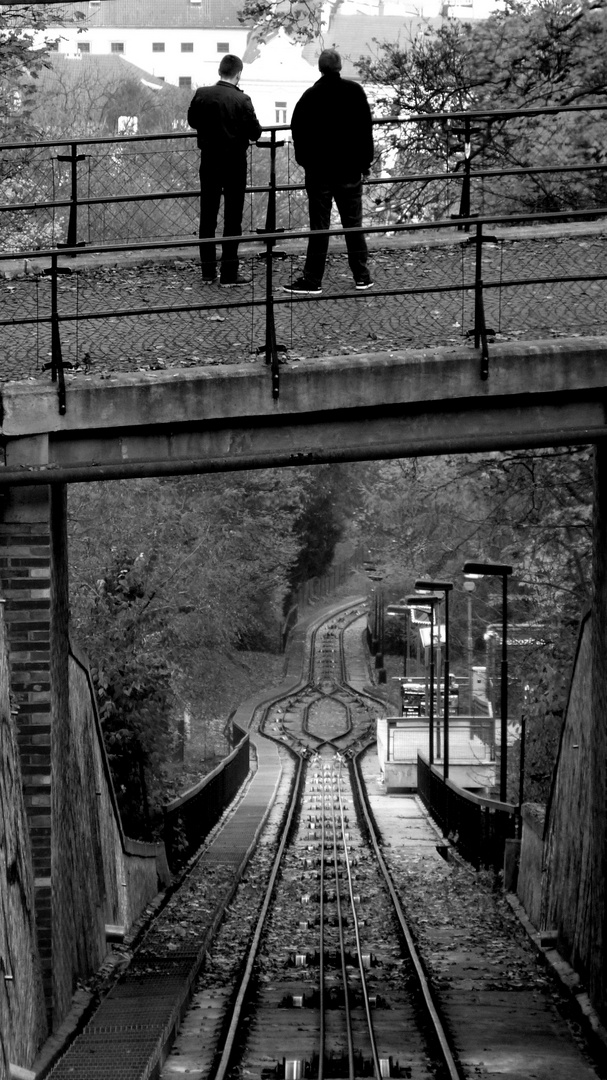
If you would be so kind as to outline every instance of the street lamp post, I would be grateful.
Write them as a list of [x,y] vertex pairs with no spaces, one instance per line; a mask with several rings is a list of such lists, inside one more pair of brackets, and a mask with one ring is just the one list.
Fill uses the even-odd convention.
[[[445,644],[444,675],[443,679],[444,687],[443,707],[444,725],[443,770],[443,774],[445,781],[449,776],[449,710],[450,706],[449,695],[450,659],[449,624],[449,594],[453,587],[453,582],[417,580],[414,587],[421,593],[443,593],[445,604]],[[440,640],[440,624],[439,626],[439,642]],[[440,669],[439,671],[439,686],[440,684]]]
[[478,578],[488,576],[497,576],[502,578],[502,639],[500,685],[500,750],[500,801],[506,801],[507,795],[507,735],[508,713],[508,670],[507,647],[507,577],[512,574],[512,566],[501,564],[495,564],[469,561],[465,563],[463,569],[464,575],[471,578]]
[[434,613],[436,606],[441,602],[441,597],[437,595],[413,595],[406,598],[407,607],[428,610],[430,614],[430,662],[429,727],[429,756],[430,764],[434,764]]
[[468,580],[464,582],[464,589],[467,594],[467,660],[468,682],[468,705],[470,717],[474,717],[473,665],[473,649],[474,643],[472,625],[472,593],[475,589],[475,584],[473,580]]
[[387,616],[403,616],[405,620],[404,627],[403,667],[403,676],[407,678],[408,663],[409,637],[409,623],[410,611],[407,605],[402,601],[395,604],[389,604],[386,609]]

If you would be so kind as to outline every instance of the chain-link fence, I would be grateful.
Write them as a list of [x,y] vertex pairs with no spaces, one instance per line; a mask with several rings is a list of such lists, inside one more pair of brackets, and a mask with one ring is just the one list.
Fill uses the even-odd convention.
[[[461,206],[465,187],[460,172],[426,173],[424,178],[396,175],[397,159],[388,167],[382,146],[395,137],[393,121],[377,125],[379,153],[366,194],[365,224],[374,286],[368,293],[355,293],[340,229],[331,230],[330,253],[321,296],[287,296],[283,289],[301,274],[307,227],[307,199],[287,131],[277,129],[252,150],[241,256],[251,284],[233,294],[215,286],[202,290],[197,258],[198,154],[192,136],[100,140],[79,144],[8,147],[0,174],[8,248],[0,254],[0,288],[2,295],[0,376],[5,379],[29,377],[70,368],[89,374],[262,361],[272,363],[273,380],[283,352],[291,360],[403,348],[480,343],[485,365],[489,342],[606,333],[607,252],[603,222],[607,208],[593,202],[601,193],[603,172],[589,169],[576,176],[590,178],[584,190],[588,208],[581,208],[569,165],[566,182],[576,210],[510,215],[504,212],[436,218],[431,215]],[[392,194],[405,184],[431,216],[426,220],[377,221],[388,213],[383,194],[390,182]],[[516,172],[519,202],[533,202],[535,178],[528,169]],[[485,178],[467,172],[467,199],[473,209],[479,200]],[[515,118],[518,139],[531,144],[538,118]],[[475,129],[468,125],[464,163],[470,162]],[[72,246],[59,259],[58,236],[68,236]],[[119,238],[120,244],[92,244],[101,236]],[[549,153],[547,143],[537,138],[539,156]],[[427,138],[425,164],[436,169],[438,158],[430,160]],[[445,135],[445,118],[430,121]],[[512,156],[516,139],[501,139]],[[558,117],[546,113],[541,123],[551,125]],[[482,153],[497,153],[486,139]],[[47,246],[36,250],[33,234]],[[502,177],[505,192],[513,176]],[[10,245],[20,247],[18,261]]]
[[[376,156],[364,196],[365,222],[383,226],[408,222],[429,222],[462,215],[531,214],[594,210],[607,202],[606,162],[596,148],[605,142],[600,135],[605,106],[560,109],[432,115],[377,119],[374,125]],[[193,132],[167,135],[122,137],[39,144],[5,144],[0,169],[0,210],[4,251],[43,248],[65,244],[103,244],[192,237],[197,234],[199,154]],[[276,191],[276,229],[298,230],[307,227],[307,206],[302,171],[295,161],[289,128],[267,128],[260,143],[250,149],[247,204],[243,226],[250,234],[266,226],[271,167]]]

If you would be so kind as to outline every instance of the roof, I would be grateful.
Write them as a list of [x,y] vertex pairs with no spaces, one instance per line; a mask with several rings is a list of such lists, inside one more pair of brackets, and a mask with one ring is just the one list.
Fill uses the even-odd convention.
[[56,84],[58,75],[65,83],[65,77],[73,76],[74,82],[78,81],[84,71],[88,71],[96,77],[107,81],[108,86],[120,81],[135,80],[153,88],[162,89],[166,88],[167,84],[150,73],[115,54],[81,54],[77,57],[72,57],[59,53],[51,53],[48,59],[48,66],[42,69],[36,82],[39,89],[46,91]]
[[87,27],[180,28],[208,28],[241,27],[237,15],[242,4],[241,0],[203,0],[199,3],[193,3],[189,0],[103,0],[100,4],[87,0],[78,0],[60,5],[57,9],[75,18],[79,26]]
[[360,78],[355,65],[361,56],[368,58],[376,55],[378,48],[375,42],[400,42],[404,49],[408,42],[427,31],[436,29],[445,21],[441,17],[423,18],[410,15],[392,16],[349,14],[337,13],[331,20],[327,31],[325,31],[322,45],[317,41],[307,44],[303,51],[304,59],[316,63],[322,48],[335,48],[341,55],[343,64],[342,71],[343,76],[354,79]]

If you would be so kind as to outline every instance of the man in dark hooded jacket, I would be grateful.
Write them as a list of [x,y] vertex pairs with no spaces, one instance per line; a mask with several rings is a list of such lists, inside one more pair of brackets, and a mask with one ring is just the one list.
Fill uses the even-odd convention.
[[[341,77],[341,58],[335,50],[328,49],[321,52],[318,63],[321,78],[301,96],[293,112],[291,127],[296,161],[305,169],[305,182],[309,203],[310,230],[330,229],[331,206],[334,199],[344,229],[362,226],[362,180],[370,169],[374,154],[371,111],[363,88],[356,82]],[[301,294],[320,293],[328,249],[328,236],[313,236],[309,238],[303,276],[284,288],[287,292]],[[369,289],[373,284],[368,267],[368,254],[364,232],[345,234],[349,263],[357,290]]]
[[[243,67],[241,58],[227,53],[219,64],[220,81],[212,86],[198,88],[190,105],[187,116],[189,125],[197,131],[197,143],[201,152],[200,165],[201,196],[199,238],[214,238],[221,196],[224,200],[224,236],[241,236],[247,169],[247,154],[250,143],[258,140],[262,131],[251,100],[238,86]],[[251,280],[238,274],[238,240],[223,242],[219,285],[230,286],[246,284]],[[200,254],[203,283],[213,283],[216,278],[216,258],[215,243],[211,241],[200,245]]]

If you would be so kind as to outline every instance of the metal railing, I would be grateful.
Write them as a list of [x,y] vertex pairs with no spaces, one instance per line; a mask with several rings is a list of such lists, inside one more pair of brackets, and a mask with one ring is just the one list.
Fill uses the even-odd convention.
[[182,865],[198,848],[220,819],[242,785],[249,772],[249,735],[232,723],[235,748],[217,767],[197,784],[182,795],[165,805],[163,812],[164,818],[163,836],[169,865],[172,871],[178,865]]
[[315,576],[304,581],[290,597],[290,606],[281,624],[280,633],[281,648],[284,651],[290,633],[298,622],[302,607],[333,595],[338,588],[346,582],[352,571],[359,567],[366,556],[366,548],[362,545],[357,545],[351,554],[346,558],[334,564],[325,574]]
[[[182,328],[206,311],[215,323],[248,310],[256,326],[251,334],[270,369],[272,396],[278,398],[282,347],[277,323],[294,325],[311,303],[341,300],[366,304],[365,320],[379,339],[387,313],[407,321],[404,309],[414,301],[418,308],[440,301],[463,341],[469,336],[479,352],[481,380],[489,377],[489,342],[509,310],[503,296],[559,284],[565,300],[556,304],[569,318],[577,306],[585,333],[593,322],[584,315],[591,307],[598,327],[606,304],[588,293],[607,278],[607,267],[563,256],[563,269],[538,265],[524,275],[519,264],[493,258],[498,242],[488,227],[602,220],[607,214],[606,166],[584,160],[566,163],[547,160],[557,142],[549,128],[541,147],[526,127],[539,116],[557,118],[607,106],[512,112],[445,113],[375,121],[382,134],[379,158],[365,190],[365,231],[370,245],[399,246],[430,229],[438,237],[474,230],[461,244],[461,271],[453,264],[442,280],[409,284],[407,279],[360,296],[351,289],[336,288],[319,298],[276,295],[276,260],[297,254],[308,235],[306,202],[301,172],[295,164],[284,125],[269,129],[269,138],[253,149],[251,160],[248,231],[240,239],[244,249],[260,252],[266,263],[257,293],[224,301],[125,304],[119,306],[80,288],[82,258],[167,256],[171,253],[194,260],[197,254],[197,156],[193,135],[186,133],[4,145],[0,183],[0,219],[9,249],[12,235],[50,237],[51,243],[26,245],[0,253],[0,275],[7,260],[33,264],[37,271],[27,279],[37,289],[21,305],[11,296],[0,321],[4,357],[36,354],[58,385],[59,412],[66,411],[65,367],[86,367],[92,341],[99,355],[103,341],[96,328],[102,321],[110,355],[116,352],[115,321],[136,318],[139,336],[146,321],[155,320],[150,338],[164,319],[172,338],[176,319]],[[140,207],[162,204],[162,227],[172,239],[158,238],[158,217],[133,227],[133,233],[157,238],[99,244],[99,231],[90,216],[94,208],[105,207],[105,235],[129,235],[125,221],[135,221]],[[533,160],[517,164],[510,140],[500,168],[489,167],[497,154],[486,133],[471,142],[484,123],[489,130],[513,124]],[[413,152],[402,132],[416,126],[431,125],[436,137],[423,156],[424,171],[403,172],[392,168]],[[555,198],[548,177],[573,177],[557,210],[542,210]],[[87,169],[104,176],[104,191],[89,178],[83,194],[83,149],[87,149]],[[17,220],[35,221],[41,213],[54,214],[50,231],[38,224],[28,232]],[[41,154],[48,173],[45,192],[31,178]],[[454,162],[449,146],[452,131],[463,131],[463,150]],[[152,183],[159,170],[168,171],[173,184],[163,188]],[[107,214],[119,205],[127,212],[109,228]],[[58,158],[68,171],[60,183],[53,174]],[[82,241],[81,222],[84,211],[89,215],[87,239]],[[520,213],[504,213],[504,204],[528,207]],[[50,277],[49,295],[40,293],[39,282]],[[154,163],[143,169],[142,146]],[[326,230],[329,237],[344,237],[345,229]],[[215,351],[219,335],[215,326],[209,338]],[[198,320],[193,340],[199,341],[203,328]],[[138,191],[124,189],[137,176]],[[576,198],[583,177],[585,200]],[[536,310],[543,307],[543,296],[532,300]],[[17,368],[16,378],[31,373]],[[5,201],[9,186],[14,199]],[[70,154],[55,152],[69,146]]]
[[[451,716],[449,722],[449,760],[451,764],[482,764],[495,761],[495,721],[469,716]],[[386,750],[386,760],[396,762],[416,762],[418,753],[429,754],[429,716],[388,718],[388,738]],[[433,729],[433,759],[437,764],[443,759],[444,745],[444,718],[440,715],[434,718]]]
[[[607,105],[594,104],[547,108],[430,113],[373,119],[377,154],[366,189],[365,220],[372,224],[396,224],[410,221],[492,215],[510,210],[533,213],[590,208],[605,202],[605,164],[596,160],[591,147],[576,146],[578,161],[562,160],[564,123],[575,124],[579,115],[601,115]],[[166,133],[3,143],[0,167],[0,218],[5,250],[41,249],[192,236],[197,230],[199,185],[196,134],[190,130]],[[308,221],[302,170],[295,161],[288,124],[264,128],[264,135],[251,150],[245,228],[247,232],[302,229]]]
[[417,762],[418,793],[426,808],[441,829],[444,836],[449,838],[464,858],[476,868],[492,868],[497,872],[503,868],[506,840],[516,838],[518,808],[511,804],[498,802],[478,796],[459,788],[451,780],[444,780],[439,770],[419,754]]

